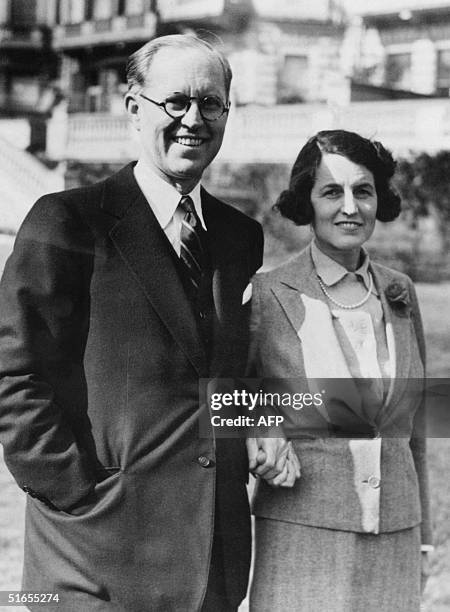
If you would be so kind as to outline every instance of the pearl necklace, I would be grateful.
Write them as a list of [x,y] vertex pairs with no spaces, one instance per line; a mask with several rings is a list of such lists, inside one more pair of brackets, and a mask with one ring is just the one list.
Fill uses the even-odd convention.
[[332,297],[327,290],[323,282],[319,276],[317,277],[321,288],[326,297],[333,303],[340,308],[348,310],[355,309],[361,306],[366,303],[370,296],[373,288],[373,278],[369,271],[369,287],[367,293],[363,299],[356,303],[348,305],[343,304]]

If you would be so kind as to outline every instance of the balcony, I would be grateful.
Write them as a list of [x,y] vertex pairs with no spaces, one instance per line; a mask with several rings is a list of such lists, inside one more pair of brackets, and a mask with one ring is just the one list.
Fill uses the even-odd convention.
[[154,13],[149,12],[143,15],[126,17],[124,16],[113,17],[106,19],[91,20],[76,24],[69,24],[56,26],[54,30],[53,43],[54,50],[66,50],[95,45],[117,43],[125,43],[135,41],[146,41],[152,38],[156,32],[156,17]]
[[377,2],[371,2],[365,0],[365,2],[361,2],[360,12],[365,15],[377,15],[390,14],[407,10],[407,11],[424,10],[433,10],[448,9],[448,0],[426,0],[426,3],[422,0],[377,0]]
[[[134,141],[132,131],[127,116],[116,116],[99,113],[77,113],[69,116],[66,145],[60,152],[60,159],[71,159],[83,161],[127,161],[137,157],[138,144]],[[56,125],[57,130],[61,132]]]
[[10,49],[27,50],[25,49],[36,50],[44,48],[47,44],[48,36],[45,36],[44,32],[41,28],[34,26],[20,28],[5,26],[0,26],[0,49],[5,50]]
[[[223,145],[218,157],[221,161],[247,163],[254,162],[269,162],[292,163],[306,139],[321,129],[341,128],[358,132],[367,137],[380,140],[397,154],[406,154],[410,151],[425,151],[432,152],[442,149],[450,149],[450,100],[434,99],[430,100],[408,100],[353,103],[344,107],[334,107],[323,104],[282,105],[271,107],[246,107],[236,108],[231,112]],[[61,126],[54,126],[56,148],[51,155],[55,159],[73,159],[81,161],[126,161],[137,158],[139,147],[127,117],[102,114],[77,113],[68,116],[68,121],[65,140],[61,138]]]

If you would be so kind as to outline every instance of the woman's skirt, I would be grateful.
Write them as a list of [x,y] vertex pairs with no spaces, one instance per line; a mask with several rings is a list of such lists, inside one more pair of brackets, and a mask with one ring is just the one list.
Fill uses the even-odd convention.
[[250,596],[250,612],[418,612],[420,608],[420,579],[421,569],[420,530],[418,526],[400,531],[376,535],[327,529],[256,517],[256,546],[253,579]]

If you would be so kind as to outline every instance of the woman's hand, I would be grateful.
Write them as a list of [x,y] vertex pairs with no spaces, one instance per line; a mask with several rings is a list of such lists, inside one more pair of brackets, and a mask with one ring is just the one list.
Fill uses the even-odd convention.
[[265,479],[272,487],[281,487],[290,488],[294,485],[296,480],[300,477],[301,473],[300,462],[290,441],[288,445],[287,455],[285,465],[283,470],[279,475],[272,479]]
[[300,477],[300,464],[291,442],[281,437],[276,438],[247,438],[247,448],[249,459],[249,470],[256,476],[263,478],[270,484],[275,487],[292,487],[297,479]]

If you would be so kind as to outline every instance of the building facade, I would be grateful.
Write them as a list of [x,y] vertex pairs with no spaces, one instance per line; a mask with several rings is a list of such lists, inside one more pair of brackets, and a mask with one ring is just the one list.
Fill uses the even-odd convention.
[[368,7],[362,17],[365,35],[362,47],[361,62],[359,68],[363,70],[367,79],[375,85],[381,85],[394,89],[441,97],[449,97],[450,91],[450,2],[434,0],[410,2],[403,0],[378,0]]
[[52,32],[56,4],[54,0],[44,2],[37,0],[3,0],[0,4],[0,115],[16,116],[25,113],[33,113],[46,112],[52,103],[50,85],[58,76],[58,58],[52,47]]
[[344,15],[337,2],[318,0],[314,3],[303,0],[218,0],[175,1],[159,0],[158,9],[161,31],[209,31],[213,43],[215,36],[219,37],[224,51],[229,58],[234,72],[233,100],[236,105],[254,104],[267,105],[321,101],[326,101],[339,78],[345,83],[340,63],[340,50],[345,30]]
[[327,100],[345,80],[340,65],[340,49],[345,29],[344,16],[337,2],[332,0],[316,0],[313,4],[307,0],[237,0],[6,0],[0,4],[0,49],[3,59],[0,65],[0,109],[13,108],[20,110],[48,108],[56,91],[67,99],[70,112],[103,112],[118,114],[123,112],[126,58],[143,43],[160,34],[194,31],[220,45],[231,61],[235,75],[233,94],[233,103],[240,105],[253,103],[266,105]]

